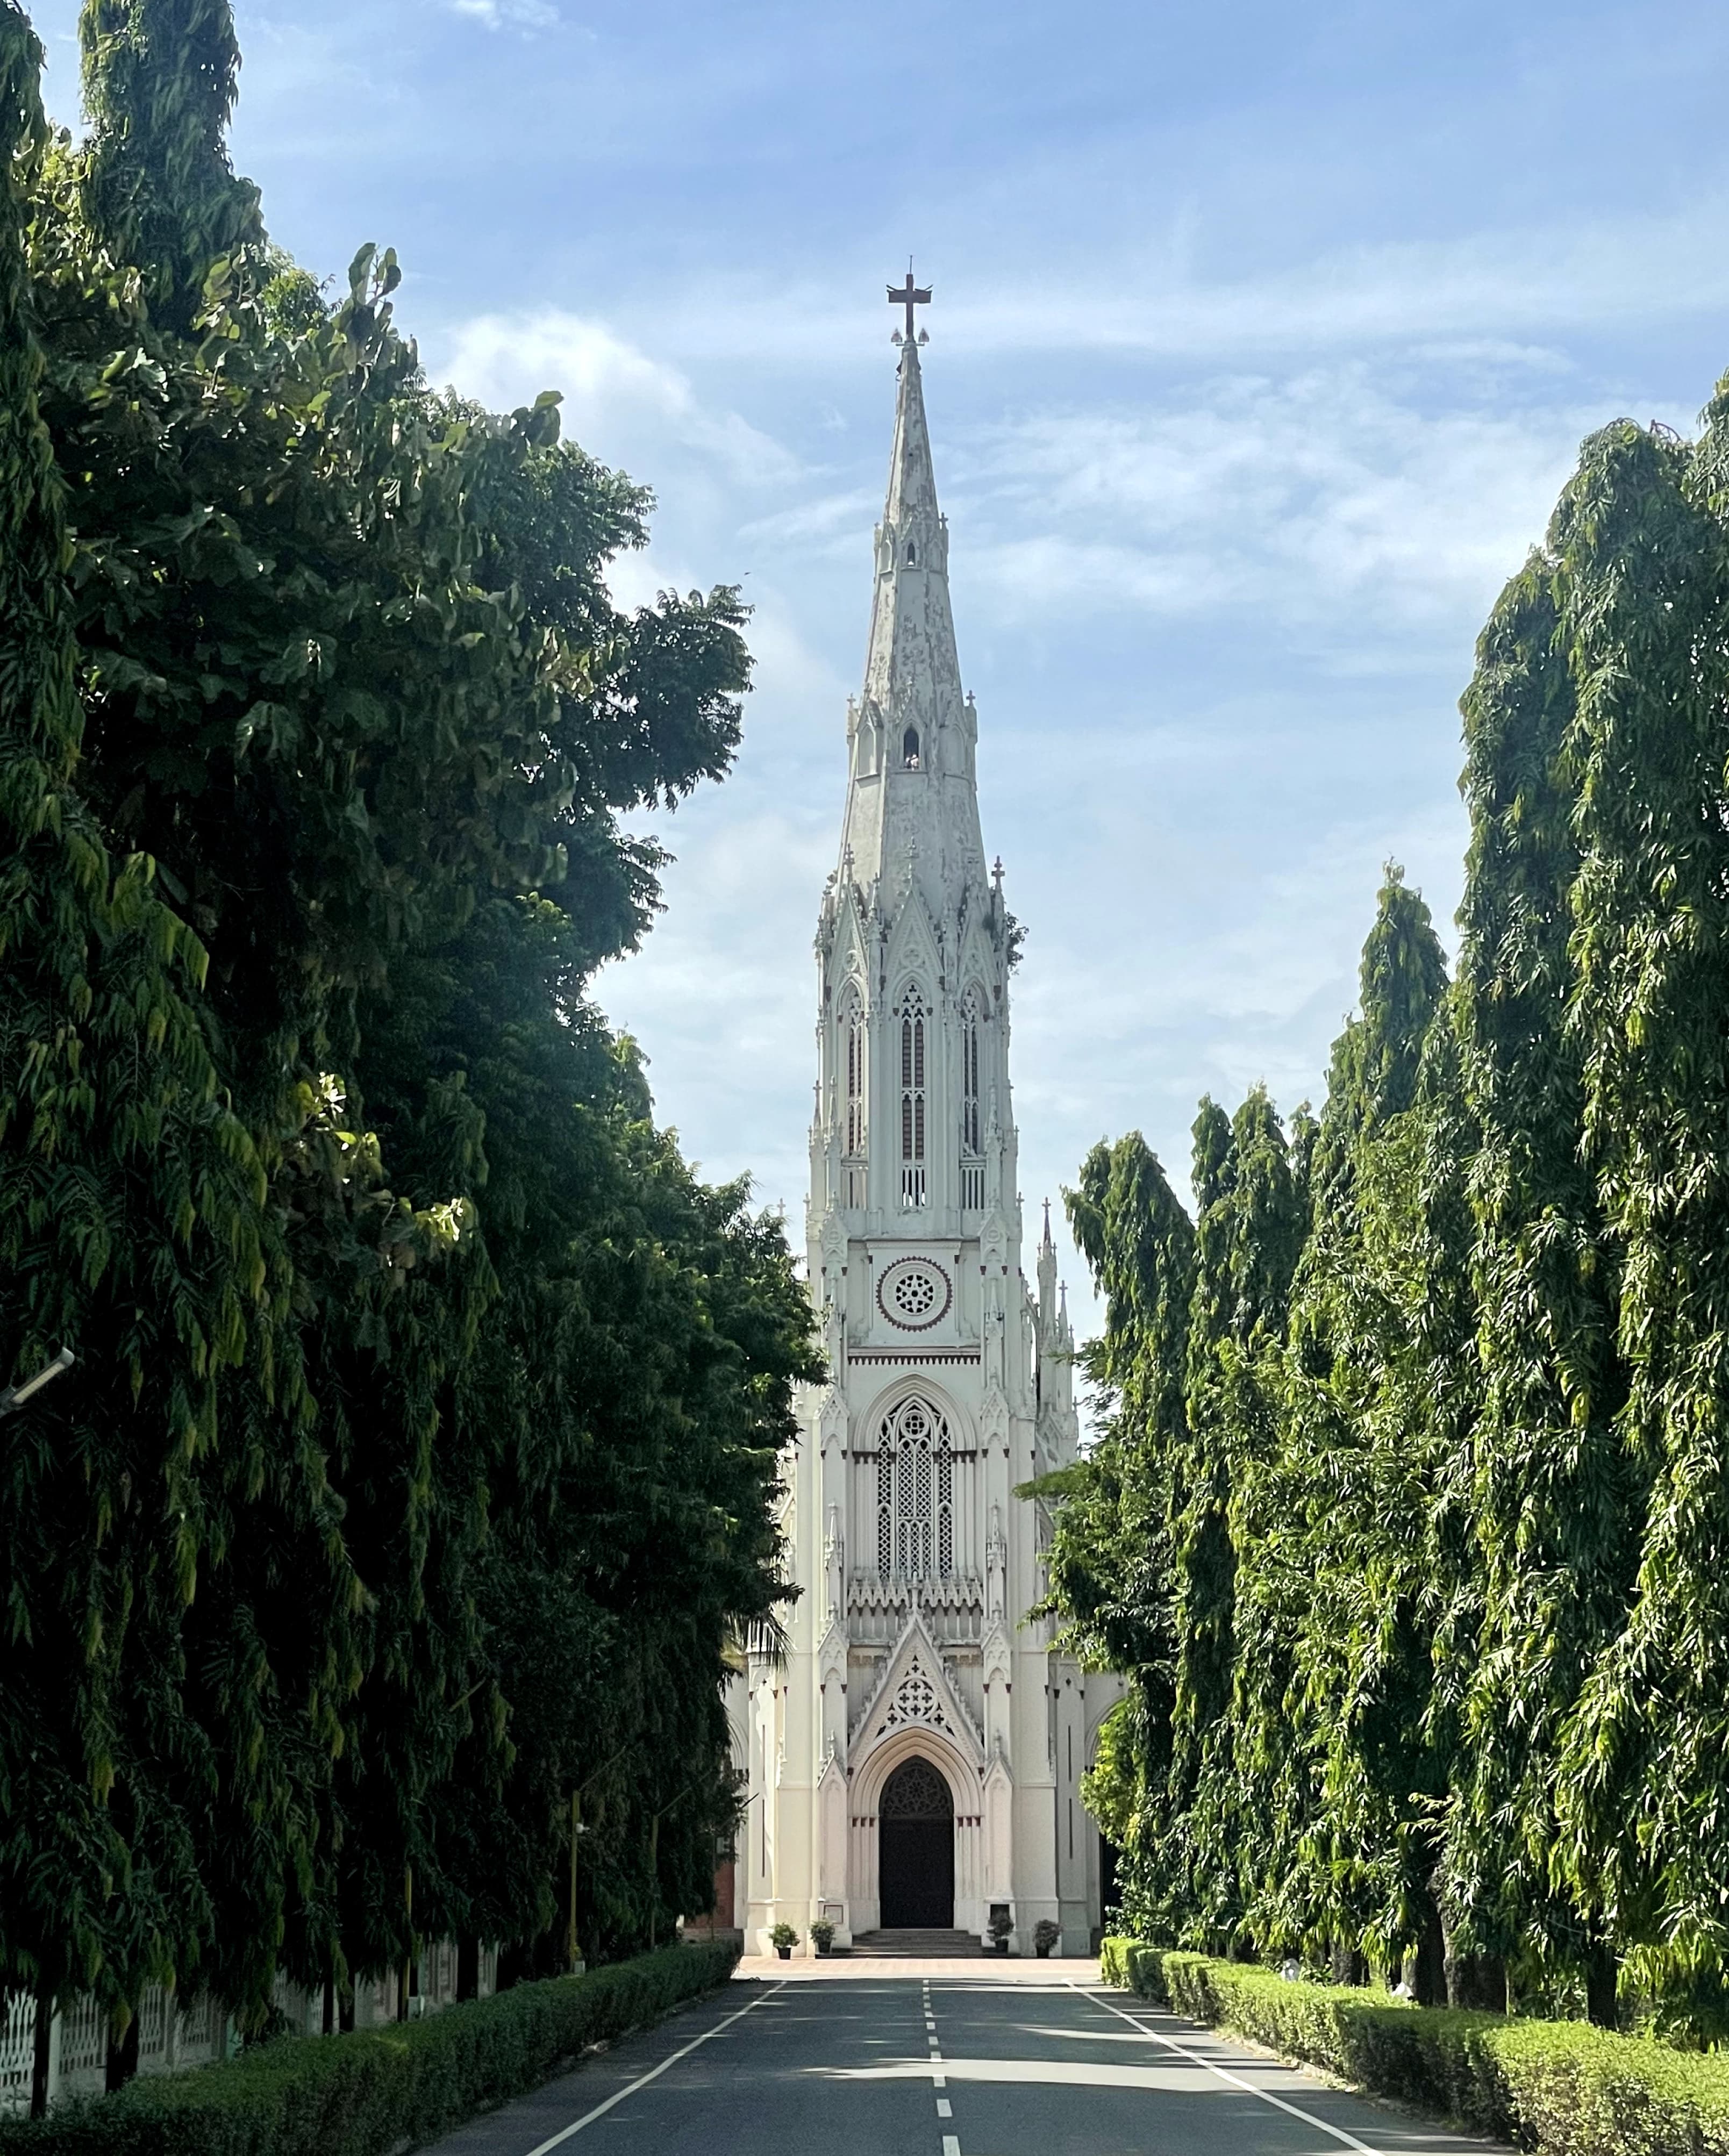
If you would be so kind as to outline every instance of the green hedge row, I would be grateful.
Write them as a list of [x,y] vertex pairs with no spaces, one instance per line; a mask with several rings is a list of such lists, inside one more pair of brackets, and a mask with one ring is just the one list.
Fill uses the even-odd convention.
[[1549,2156],[1729,2156],[1729,2056],[1681,2053],[1660,2043],[1576,2024],[1415,2007],[1352,1989],[1285,1980],[1263,1969],[1110,1938],[1100,1955],[1104,1980],[1382,2095],[1402,2101]]
[[46,2119],[0,2124],[0,2156],[28,2150],[33,2156],[375,2156],[426,2143],[481,2111],[539,2087],[591,2044],[619,2036],[728,1979],[737,1957],[733,1946],[707,1943],[675,1948],[582,1975],[520,1985],[492,1998],[447,2009],[421,2021],[338,2035],[279,2039],[224,2063],[175,2075],[142,2077],[116,2095],[59,2107]]

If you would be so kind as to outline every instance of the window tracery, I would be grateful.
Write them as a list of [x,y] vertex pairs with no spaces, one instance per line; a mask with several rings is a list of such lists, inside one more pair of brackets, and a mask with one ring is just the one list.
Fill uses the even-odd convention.
[[865,1202],[865,1164],[867,1150],[867,1064],[868,1035],[856,984],[850,984],[842,998],[838,1024],[839,1061],[843,1096],[844,1155],[842,1199],[847,1205],[862,1206]]
[[981,1035],[985,1018],[984,999],[978,988],[969,988],[962,999],[960,1019],[961,1088],[961,1204],[965,1209],[981,1209],[984,1204],[984,1170],[982,1160],[981,1075]]
[[901,1004],[900,1036],[902,1204],[904,1209],[922,1209],[927,1202],[926,1127],[926,1052],[928,1016],[920,990],[914,985],[908,989]]
[[924,1400],[914,1395],[886,1414],[878,1432],[877,1543],[879,1576],[913,1580],[952,1577],[955,1570],[955,1465],[953,1444],[946,1419]]

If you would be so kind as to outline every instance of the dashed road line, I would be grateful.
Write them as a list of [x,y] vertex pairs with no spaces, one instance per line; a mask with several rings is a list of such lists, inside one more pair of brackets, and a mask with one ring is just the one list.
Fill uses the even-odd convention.
[[[943,2059],[930,1999],[929,1979],[922,1983],[930,2061],[933,2068],[932,2081],[934,2091],[939,2092],[946,2088],[946,2077],[941,2070]],[[952,2106],[947,2097],[938,2094],[936,2106],[938,2119],[948,2119],[953,2117]],[[944,2156],[960,2156],[958,2137],[952,2134],[943,2136]]]

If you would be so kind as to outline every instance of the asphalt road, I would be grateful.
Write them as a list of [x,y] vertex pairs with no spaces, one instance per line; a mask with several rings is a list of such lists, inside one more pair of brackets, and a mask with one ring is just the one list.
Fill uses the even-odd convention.
[[994,1982],[965,1964],[965,1974],[747,1978],[590,2061],[584,2068],[433,2144],[442,2156],[1482,2156],[1488,2145],[1325,2086],[1089,1981],[1086,1967],[1046,1983]]

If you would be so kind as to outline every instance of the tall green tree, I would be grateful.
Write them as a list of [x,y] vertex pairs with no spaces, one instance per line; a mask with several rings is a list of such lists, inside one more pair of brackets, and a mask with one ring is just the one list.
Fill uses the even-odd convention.
[[1274,1484],[1300,1530],[1266,1537],[1269,1554],[1289,1543],[1288,1604],[1305,1571],[1310,1584],[1294,1650],[1314,1783],[1301,1843],[1307,1863],[1290,1872],[1310,1911],[1310,1939],[1346,1958],[1368,1945],[1385,1964],[1413,1950],[1415,1989],[1433,2002],[1443,1985],[1438,1804],[1447,1789],[1447,1730],[1434,1681],[1435,1644],[1459,1567],[1446,1551],[1446,1487],[1472,1318],[1464,1280],[1462,1166],[1452,1158],[1448,1112],[1454,1094],[1443,955],[1423,902],[1390,865],[1360,967],[1360,1006],[1335,1044],[1316,1145],[1313,1223],[1298,1274],[1290,1330],[1285,1445]]
[[[612,1951],[699,1902],[733,1800],[718,1697],[726,1642],[782,1594],[769,1498],[795,1382],[817,1371],[780,1224],[751,1218],[743,1189],[705,1190],[653,1124],[640,1070],[584,999],[593,968],[638,941],[657,906],[661,853],[621,820],[726,771],[749,671],[736,593],[670,594],[628,615],[609,600],[605,562],[646,537],[646,495],[559,440],[556,397],[501,419],[430,392],[393,319],[394,256],[363,248],[334,303],[272,249],[224,141],[238,58],[228,7],[200,0],[92,0],[83,21],[90,141],[69,150],[42,132],[28,24],[8,12],[10,436],[8,637],[5,808],[23,836],[1,887],[0,948],[27,953],[0,990],[0,1349],[12,1369],[70,1336],[84,1359],[7,1450],[10,1659],[0,1701],[0,1862],[22,1886],[0,1918],[0,1984],[101,1989],[120,2032],[147,1979],[210,1985],[256,2030],[280,1969],[342,2000],[358,1976],[407,1969],[430,1937],[544,1945],[564,1805],[599,1776],[597,1944]],[[545,1681],[546,1622],[570,1648],[571,1686]]]
[[1467,757],[1464,788],[1470,818],[1456,1006],[1462,1080],[1476,1135],[1469,1178],[1475,1229],[1471,1262],[1485,1397],[1469,1439],[1470,1513],[1481,1603],[1463,1694],[1466,1730],[1448,1831],[1448,1898],[1473,1938],[1539,1978],[1548,1964],[1590,1962],[1596,2018],[1613,2018],[1613,1969],[1555,1874],[1557,1779],[1566,1727],[1597,1656],[1618,1630],[1631,1583],[1634,1484],[1617,1420],[1626,1391],[1615,1342],[1617,1262],[1584,1147],[1581,1040],[1571,1023],[1577,793],[1569,748],[1578,700],[1561,628],[1556,557],[1541,552],[1509,583],[1479,640],[1476,674],[1463,701]]
[[142,1980],[169,1969],[207,1917],[183,1784],[190,1738],[176,1689],[178,1616],[195,1582],[203,1543],[200,1460],[215,1440],[224,1373],[264,1383],[279,1357],[283,1271],[255,1147],[225,1101],[199,995],[207,959],[197,936],[163,900],[150,856],[114,851],[82,786],[76,568],[64,482],[43,408],[48,372],[26,242],[40,214],[50,150],[37,94],[40,50],[26,20],[8,0],[0,20],[0,816],[6,829],[0,880],[0,1362],[22,1377],[63,1342],[76,1343],[79,1368],[6,1427],[6,1681],[0,1704],[0,1969],[40,1999],[35,2107],[45,2097],[47,2009],[75,1986],[94,1986],[125,2015]]
[[[1729,1091],[1721,1016],[1729,988],[1729,845],[1725,820],[1726,705],[1721,630],[1726,595],[1721,444],[1729,409],[1721,388],[1697,447],[1622,423],[1589,440],[1556,521],[1562,638],[1578,703],[1568,742],[1577,776],[1573,1019],[1582,1061],[1583,1133],[1618,1286],[1618,1347],[1625,1364],[1624,1442],[1646,1486],[1629,1517],[1617,1460],[1598,1461],[1580,1496],[1638,1536],[1638,1571],[1624,1623],[1587,1679],[1560,1764],[1561,1866],[1594,1923],[1610,1923],[1647,1983],[1704,1997],[1721,2020],[1728,1933],[1720,1887],[1728,1855],[1721,1804],[1729,1627],[1723,1561],[1729,1522],[1729,1393],[1723,1358],[1729,1301],[1721,1135]],[[1587,1511],[1587,1540],[1607,1538]]]
[[1104,1433],[1088,1455],[1041,1486],[1052,1503],[1055,1527],[1047,1562],[1052,1610],[1065,1620],[1068,1639],[1088,1666],[1118,1670],[1127,1678],[1127,1697],[1110,1717],[1087,1789],[1088,1800],[1120,1853],[1117,1882],[1124,1921],[1156,1932],[1181,1901],[1171,1856],[1171,1778],[1176,1676],[1174,1476],[1188,1436],[1185,1376],[1194,1270],[1194,1227],[1140,1133],[1092,1149],[1065,1201],[1072,1230],[1108,1310],[1104,1332],[1083,1350],[1083,1366],[1105,1414]]

